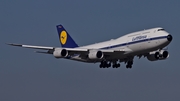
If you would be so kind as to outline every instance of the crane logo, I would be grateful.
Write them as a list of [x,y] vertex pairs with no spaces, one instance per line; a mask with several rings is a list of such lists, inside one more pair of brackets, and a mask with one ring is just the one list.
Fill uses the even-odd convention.
[[67,35],[66,31],[62,31],[60,34],[60,42],[64,45],[66,43],[67,39]]

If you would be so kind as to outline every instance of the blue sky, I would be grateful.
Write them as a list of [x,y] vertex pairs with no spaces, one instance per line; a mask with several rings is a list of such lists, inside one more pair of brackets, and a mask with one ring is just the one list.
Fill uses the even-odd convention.
[[[128,101],[132,100],[137,101],[161,101],[159,100],[168,101],[176,101],[180,99],[179,95],[180,91],[180,83],[179,79],[180,75],[179,60],[179,52],[180,50],[178,37],[180,37],[179,33],[180,19],[179,7],[180,1],[176,0],[169,0],[161,1],[153,0],[149,1],[139,0],[134,1],[122,0],[91,0],[87,1],[81,0],[72,1],[68,0],[56,0],[52,1],[46,0],[15,0],[2,0],[0,4],[0,36],[0,44],[1,48],[0,55],[0,101],[30,101],[34,100],[53,101],[73,101],[71,100],[80,101],[120,101],[118,100]],[[61,23],[79,45],[84,45],[119,37],[130,32],[142,30],[155,27],[164,27],[169,33],[173,35],[173,42],[167,47],[170,54],[169,59],[162,61],[150,62],[145,58],[140,60],[136,58],[132,69],[126,69],[124,64],[119,69],[100,69],[97,64],[82,63],[68,60],[56,59],[53,56],[34,53],[35,50],[8,46],[4,43],[17,43],[50,46],[60,46],[57,32],[55,26]]]

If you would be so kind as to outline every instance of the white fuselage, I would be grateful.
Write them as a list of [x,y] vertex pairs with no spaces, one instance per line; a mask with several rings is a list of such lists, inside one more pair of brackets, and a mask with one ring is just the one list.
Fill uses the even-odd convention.
[[[169,35],[170,34],[163,30],[162,31],[158,31],[158,29],[163,29],[161,28],[152,28],[154,29],[150,29],[136,32],[125,35],[116,39],[112,39],[108,41],[98,43],[85,46],[80,47],[78,48],[95,49],[95,50],[102,49],[109,49],[113,50],[128,51],[122,55],[116,54],[114,56],[108,57],[111,59],[121,59],[127,56],[128,55],[132,56],[136,56],[142,54],[148,53],[152,51],[157,51],[155,50],[161,49],[165,47],[170,43],[167,39],[167,35]],[[94,62],[88,59],[82,59],[77,56],[75,56],[70,59],[79,61],[88,62]]]
[[99,68],[107,68],[111,67],[116,68],[120,67],[120,63],[123,62],[126,64],[126,68],[132,68],[133,62],[134,57],[138,57],[141,58],[142,56],[147,58],[150,61],[164,60],[168,58],[169,56],[168,50],[163,49],[172,41],[173,37],[162,28],[154,28],[146,30],[130,33],[116,39],[111,39],[111,40],[84,46],[79,47],[76,43],[67,32],[62,25],[56,25],[59,37],[60,42],[62,47],[52,47],[42,46],[28,45],[22,44],[8,43],[8,45],[21,47],[28,48],[46,50],[45,52],[43,51],[36,51],[39,53],[51,54],[56,58],[62,58],[67,59],[84,62],[93,63],[100,62]]

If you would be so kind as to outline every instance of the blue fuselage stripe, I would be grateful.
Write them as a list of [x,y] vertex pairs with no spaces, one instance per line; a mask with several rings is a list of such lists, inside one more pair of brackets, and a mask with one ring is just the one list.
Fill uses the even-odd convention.
[[108,49],[118,47],[122,47],[123,46],[135,44],[143,42],[155,40],[167,38],[167,36],[162,36],[160,37],[148,38],[143,40],[133,41],[125,43],[115,45],[101,48],[99,49]]

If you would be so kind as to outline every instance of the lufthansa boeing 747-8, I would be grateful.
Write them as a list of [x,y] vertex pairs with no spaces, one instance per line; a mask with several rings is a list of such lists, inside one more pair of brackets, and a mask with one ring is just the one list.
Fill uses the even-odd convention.
[[133,62],[134,57],[136,56],[140,58],[143,56],[144,57],[151,61],[161,60],[165,60],[169,57],[169,53],[168,51],[164,49],[167,45],[169,45],[172,40],[172,35],[171,35],[162,28],[154,28],[146,30],[131,33],[123,36],[116,39],[112,39],[108,41],[98,43],[85,46],[78,46],[74,40],[71,37],[62,25],[56,25],[59,37],[60,42],[62,47],[54,47],[38,46],[30,45],[16,44],[10,43],[9,45],[22,47],[29,48],[44,50],[45,51],[37,51],[40,53],[52,54],[55,58],[61,58],[90,63],[95,63],[100,62],[99,68],[106,68],[111,67],[116,68],[120,67],[120,63],[123,62],[126,64],[126,68],[132,68]]

